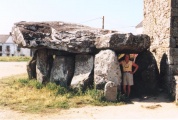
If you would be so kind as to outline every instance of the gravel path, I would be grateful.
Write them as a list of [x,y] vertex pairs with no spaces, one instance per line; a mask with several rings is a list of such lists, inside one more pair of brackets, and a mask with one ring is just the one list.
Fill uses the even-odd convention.
[[[140,102],[139,99],[133,99],[132,102],[134,103],[120,106],[111,106],[101,107],[93,106],[95,107],[89,106],[88,106],[80,108],[72,108],[68,110],[62,110],[58,113],[52,114],[29,114],[2,108],[0,110],[0,120],[71,120],[75,119],[76,120],[83,119],[87,119],[91,120],[100,119],[100,120],[107,119],[109,120],[114,119],[169,119],[173,119],[177,120],[178,118],[178,106],[175,105],[175,103],[169,102],[169,100],[165,98],[165,95],[161,94],[161,95],[156,97],[146,98]],[[11,76],[17,74],[26,73],[26,62],[0,62],[0,78]]]

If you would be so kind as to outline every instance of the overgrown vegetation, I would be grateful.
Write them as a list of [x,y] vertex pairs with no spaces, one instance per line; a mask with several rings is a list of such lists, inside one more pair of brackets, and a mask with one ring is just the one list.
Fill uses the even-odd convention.
[[0,58],[0,62],[17,62],[28,61],[32,58],[31,57],[23,56],[1,56]]
[[55,110],[66,109],[73,107],[80,107],[88,105],[106,106],[107,105],[119,105],[124,103],[120,102],[122,97],[118,96],[118,102],[112,103],[114,102],[106,102],[103,96],[103,92],[98,90],[93,89],[89,89],[84,92],[80,90],[72,89],[67,89],[63,87],[57,86],[57,85],[53,83],[49,83],[45,85],[43,85],[35,80],[29,80],[27,79],[27,75],[23,75],[17,76],[7,78],[0,80],[0,105],[10,107],[11,109],[18,110],[26,112],[38,113],[39,112],[50,112],[48,111],[54,112]]

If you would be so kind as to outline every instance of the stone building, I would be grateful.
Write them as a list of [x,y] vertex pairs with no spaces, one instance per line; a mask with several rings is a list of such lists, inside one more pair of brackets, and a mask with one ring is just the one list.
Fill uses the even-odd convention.
[[[169,95],[174,99],[176,95],[177,96],[178,92],[176,92],[178,89],[178,85],[175,84],[178,82],[178,0],[144,0],[144,10],[143,33],[148,35],[149,36],[150,36],[151,41],[151,45],[150,50],[154,55],[156,59],[159,68],[160,74],[160,84],[164,90],[166,90]],[[176,101],[178,98],[178,96],[177,98],[176,96]]]

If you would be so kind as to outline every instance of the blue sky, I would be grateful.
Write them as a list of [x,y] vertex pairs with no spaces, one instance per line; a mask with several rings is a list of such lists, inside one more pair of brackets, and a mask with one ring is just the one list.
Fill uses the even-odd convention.
[[1,0],[0,3],[0,34],[8,34],[11,30],[12,27],[15,22],[24,21],[62,21],[67,22],[78,23],[90,26],[92,27],[101,28],[102,24],[102,16],[105,16],[105,29],[111,29],[126,32],[134,32],[134,27],[132,26],[136,26],[139,22],[143,20],[143,0]]

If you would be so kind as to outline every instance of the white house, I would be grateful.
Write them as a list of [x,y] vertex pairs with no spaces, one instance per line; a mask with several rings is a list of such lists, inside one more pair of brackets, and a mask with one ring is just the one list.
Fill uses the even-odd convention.
[[143,21],[142,21],[135,27],[136,29],[136,34],[142,34],[143,32]]
[[26,48],[22,48],[18,47],[18,45],[14,43],[11,35],[0,35],[0,56],[31,56],[31,50]]

